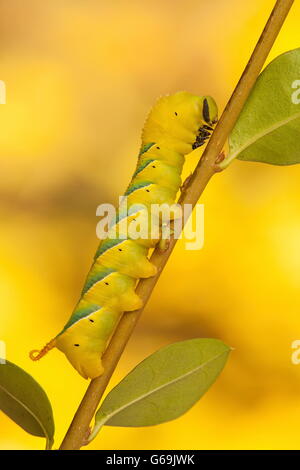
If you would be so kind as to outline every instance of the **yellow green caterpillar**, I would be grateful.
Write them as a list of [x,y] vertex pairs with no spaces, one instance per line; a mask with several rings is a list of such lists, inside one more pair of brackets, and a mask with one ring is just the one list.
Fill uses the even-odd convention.
[[95,378],[103,373],[101,358],[109,340],[123,312],[136,310],[142,307],[142,301],[134,291],[138,280],[156,275],[156,267],[148,260],[148,253],[159,241],[160,220],[157,220],[158,236],[152,236],[152,231],[147,238],[132,238],[125,230],[125,226],[143,218],[148,218],[148,210],[152,204],[174,204],[181,182],[181,175],[185,156],[198,147],[204,144],[217,120],[217,107],[213,98],[195,96],[186,92],[180,92],[159,99],[148,116],[142,134],[142,145],[135,172],[126,192],[126,205],[121,202],[115,224],[109,228],[108,236],[100,244],[95,256],[94,262],[88,275],[79,300],[69,320],[61,332],[40,351],[31,351],[30,356],[32,360],[38,360],[55,346],[65,354],[75,369],[85,378]]

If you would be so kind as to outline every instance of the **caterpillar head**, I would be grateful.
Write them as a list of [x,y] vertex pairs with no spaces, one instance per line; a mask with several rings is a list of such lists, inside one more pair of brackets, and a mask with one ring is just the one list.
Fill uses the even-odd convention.
[[200,127],[204,125],[211,127],[217,120],[217,107],[215,101],[209,96],[196,96],[186,92],[177,92],[177,93],[160,98],[153,107],[149,114],[144,127],[142,135],[142,144],[144,148],[152,143],[159,143],[158,147],[165,147],[183,155],[190,153],[192,144]]
[[210,126],[214,125],[217,122],[218,118],[218,109],[215,100],[210,96],[204,96],[203,98],[202,111],[202,115],[204,122],[208,124]]

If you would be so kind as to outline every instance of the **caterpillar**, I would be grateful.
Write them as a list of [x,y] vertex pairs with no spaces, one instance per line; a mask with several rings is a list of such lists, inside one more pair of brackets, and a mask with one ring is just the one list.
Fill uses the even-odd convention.
[[148,258],[149,250],[157,245],[161,234],[161,222],[159,218],[154,223],[158,228],[156,236],[147,232],[148,237],[130,237],[124,227],[141,220],[146,220],[149,216],[148,210],[152,204],[174,204],[181,182],[181,174],[186,155],[195,149],[205,144],[217,120],[217,106],[213,98],[209,96],[199,97],[186,92],[179,92],[159,99],[148,115],[142,133],[142,143],[135,172],[125,193],[126,205],[122,201],[119,207],[115,223],[110,227],[106,238],[101,241],[77,304],[69,320],[59,334],[42,349],[30,351],[31,360],[38,360],[54,347],[62,351],[73,366],[84,378],[94,378],[104,373],[101,358],[109,340],[123,312],[136,310],[142,307],[142,301],[134,291],[139,279],[154,276],[157,270]]

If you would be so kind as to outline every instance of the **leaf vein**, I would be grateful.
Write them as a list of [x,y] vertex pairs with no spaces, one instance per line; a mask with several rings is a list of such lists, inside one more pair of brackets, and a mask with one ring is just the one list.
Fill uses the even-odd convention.
[[250,139],[236,151],[232,154],[231,155],[229,154],[227,159],[223,162],[227,164],[228,164],[246,149],[262,138],[270,134],[274,131],[288,123],[299,118],[300,116],[300,112],[292,116],[281,121],[280,121],[272,126],[257,134]]

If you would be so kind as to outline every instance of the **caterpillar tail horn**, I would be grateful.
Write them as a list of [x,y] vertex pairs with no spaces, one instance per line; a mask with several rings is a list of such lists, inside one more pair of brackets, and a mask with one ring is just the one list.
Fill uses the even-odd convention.
[[41,350],[34,350],[30,351],[29,356],[32,361],[36,361],[40,359],[44,356],[52,349],[56,346],[56,341],[57,340],[53,339],[45,345]]

